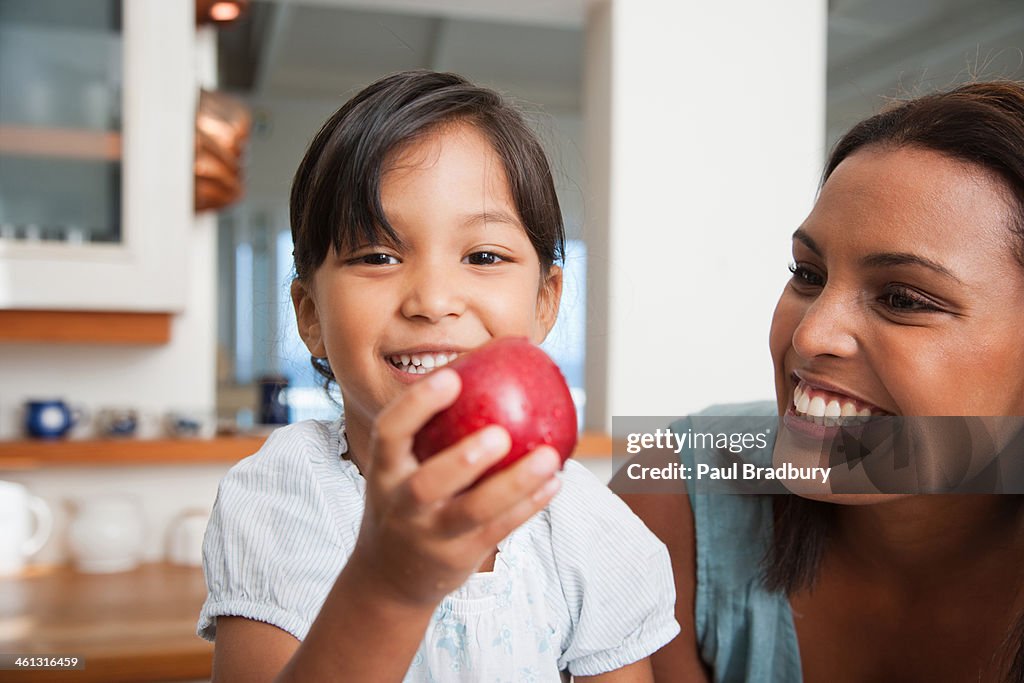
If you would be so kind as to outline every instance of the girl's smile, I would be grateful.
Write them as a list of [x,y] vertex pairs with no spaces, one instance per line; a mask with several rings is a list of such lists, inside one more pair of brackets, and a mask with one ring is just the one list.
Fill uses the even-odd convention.
[[444,348],[438,349],[427,348],[386,354],[386,358],[394,367],[405,375],[409,375],[411,380],[415,380],[418,375],[426,374],[432,370],[448,364],[460,355],[461,351],[450,348]]

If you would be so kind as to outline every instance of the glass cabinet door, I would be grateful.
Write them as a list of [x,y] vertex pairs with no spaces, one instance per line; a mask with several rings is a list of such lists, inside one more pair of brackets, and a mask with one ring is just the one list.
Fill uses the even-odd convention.
[[116,243],[121,241],[121,175],[122,3],[117,0],[0,0],[0,239],[33,242],[45,241],[79,245],[87,243]]
[[194,3],[187,0],[0,0],[0,309],[143,311],[180,312],[186,302],[189,242],[193,237],[193,173],[195,105],[198,93],[197,62],[203,55],[196,41]]

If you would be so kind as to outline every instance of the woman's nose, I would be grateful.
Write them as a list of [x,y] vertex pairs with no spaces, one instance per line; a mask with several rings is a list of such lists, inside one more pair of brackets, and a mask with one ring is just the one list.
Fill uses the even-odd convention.
[[806,359],[825,356],[841,358],[853,356],[856,352],[858,345],[856,330],[858,311],[849,298],[839,291],[831,291],[827,287],[815,298],[803,312],[802,318],[794,330],[792,344],[797,354]]
[[405,318],[436,322],[450,316],[459,317],[465,311],[467,291],[465,286],[452,274],[441,268],[421,266],[411,272],[406,284],[406,292],[400,309]]

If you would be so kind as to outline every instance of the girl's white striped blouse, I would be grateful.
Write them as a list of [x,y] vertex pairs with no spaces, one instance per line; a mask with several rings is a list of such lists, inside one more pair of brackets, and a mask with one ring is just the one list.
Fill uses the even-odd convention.
[[[569,459],[561,475],[563,487],[550,504],[500,543],[493,572],[475,574],[438,606],[407,674],[406,682],[557,681],[566,674],[593,675],[617,669],[650,655],[679,633],[674,616],[674,584],[667,551],[635,515],[584,467]],[[365,483],[355,466],[342,456],[347,449],[341,420],[334,422],[307,421],[276,430],[258,453],[236,464],[221,483],[204,544],[204,566],[209,593],[198,622],[199,635],[214,640],[217,616],[239,616],[272,624],[303,640],[355,545],[364,507]]]

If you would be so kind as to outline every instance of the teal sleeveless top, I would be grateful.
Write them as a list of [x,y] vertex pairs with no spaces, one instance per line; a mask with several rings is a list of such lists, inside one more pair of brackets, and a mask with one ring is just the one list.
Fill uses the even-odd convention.
[[[688,492],[693,512],[696,536],[696,589],[695,612],[696,637],[701,658],[712,671],[714,681],[790,683],[802,681],[798,643],[790,605],[785,594],[766,591],[761,582],[761,562],[771,541],[773,520],[771,495],[699,493],[696,482],[687,479]],[[770,465],[777,417],[775,403],[760,402],[712,407],[698,414],[700,430],[736,431],[738,421],[723,419],[716,423],[714,416],[752,418],[743,422],[744,432],[752,423],[771,431],[772,437],[767,448],[744,452],[743,459]],[[680,453],[681,462],[691,468],[701,454],[684,448]],[[693,427],[692,418],[683,418],[671,426],[680,435]]]

